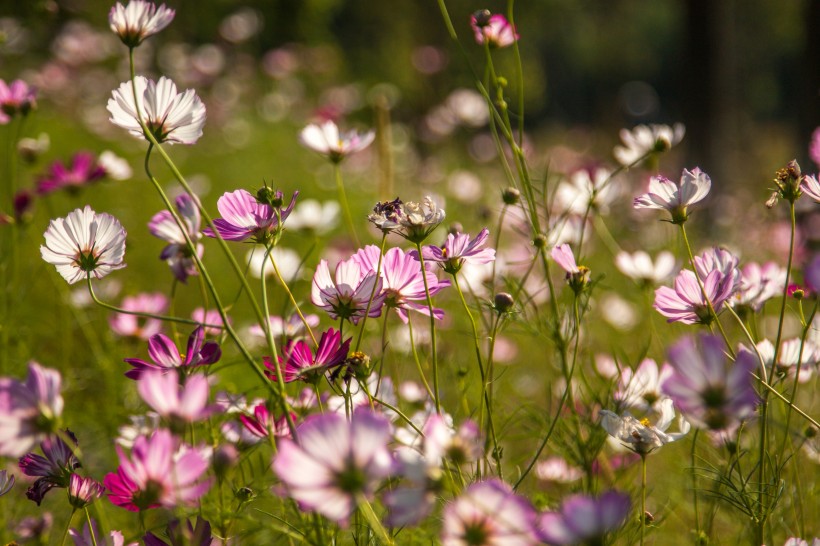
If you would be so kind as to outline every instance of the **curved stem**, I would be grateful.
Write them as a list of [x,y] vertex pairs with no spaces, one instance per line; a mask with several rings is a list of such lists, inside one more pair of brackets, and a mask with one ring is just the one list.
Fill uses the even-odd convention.
[[[294,297],[292,292],[280,272],[271,251],[273,247],[271,246],[266,252],[264,264],[269,260],[273,267],[277,278],[288,296],[296,312],[306,329],[314,345],[318,347],[318,343],[310,326]],[[265,304],[265,314],[268,316],[267,304]],[[264,285],[264,271],[263,273],[263,287]]]

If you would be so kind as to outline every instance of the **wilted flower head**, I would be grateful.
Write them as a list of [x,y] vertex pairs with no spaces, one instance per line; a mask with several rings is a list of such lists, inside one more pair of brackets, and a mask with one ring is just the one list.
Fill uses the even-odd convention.
[[756,367],[756,357],[747,351],[740,351],[735,362],[731,362],[724,352],[723,342],[719,337],[704,335],[697,339],[687,336],[670,348],[668,357],[675,373],[663,384],[663,392],[671,397],[682,413],[697,426],[716,431],[731,430],[753,414],[759,399],[754,388],[752,374]]
[[611,490],[598,497],[590,497],[582,495],[573,495],[564,500],[559,512],[545,512],[539,517],[540,539],[548,544],[558,546],[571,545],[583,543],[596,544],[608,533],[621,527],[629,514],[631,503],[629,495]]
[[487,17],[485,12],[471,14],[471,26],[474,32],[475,39],[478,44],[482,45],[486,43],[492,48],[498,48],[510,46],[520,38],[515,29],[503,15],[499,14],[494,14]]
[[8,493],[12,489],[14,485],[16,480],[15,476],[5,469],[0,471],[0,497]]
[[141,76],[135,77],[137,105],[135,101],[133,82],[130,80],[121,84],[119,88],[113,91],[106,107],[111,114],[111,122],[129,131],[133,136],[147,140],[139,121],[138,112],[147,129],[159,143],[167,142],[171,144],[179,143],[192,145],[202,136],[206,115],[205,106],[192,88],[178,94],[176,84],[168,78],[162,77],[156,82]]
[[[25,475],[39,478],[26,490],[26,497],[40,505],[46,493],[55,487],[65,488],[69,486],[70,478],[76,468],[80,466],[79,460],[74,456],[73,448],[65,443],[61,438],[54,436],[45,439],[40,445],[44,457],[32,452],[21,457],[18,464],[20,469]],[[70,431],[66,430],[65,435],[77,446],[77,439]]]
[[487,241],[489,232],[487,228],[483,228],[472,241],[469,234],[459,233],[449,233],[445,242],[441,247],[431,245],[423,247],[422,252],[424,259],[433,262],[438,262],[448,273],[453,274],[457,273],[465,263],[477,265],[489,263],[495,260],[495,249],[488,249],[482,248]]
[[619,252],[615,258],[615,264],[622,273],[636,281],[648,285],[656,285],[669,279],[676,267],[676,261],[673,254],[667,251],[660,252],[656,257],[654,263],[651,258],[646,252],[640,250],[630,254],[623,251]]
[[375,134],[372,130],[361,134],[354,130],[343,133],[340,132],[338,127],[331,119],[319,124],[310,124],[301,131],[299,138],[301,144],[327,157],[334,163],[340,163],[346,156],[367,148],[374,140]]
[[[282,226],[295,205],[299,192],[295,191],[288,206],[284,207],[283,193],[277,190],[270,195],[265,192],[264,199],[260,201],[259,196],[254,196],[247,191],[242,189],[226,193],[217,201],[217,207],[222,217],[214,220],[213,224],[220,237],[226,240],[240,242],[251,238],[254,242],[267,245],[281,233]],[[209,237],[217,237],[209,227],[202,232]]]
[[618,162],[625,166],[631,165],[645,156],[649,159],[652,155],[667,151],[680,142],[684,136],[685,128],[683,124],[678,123],[671,127],[664,125],[638,125],[631,130],[621,129],[620,136],[624,146],[616,146],[613,152]]
[[124,44],[130,48],[140,45],[144,39],[159,32],[169,25],[175,16],[175,10],[166,7],[163,3],[159,8],[154,3],[141,0],[131,0],[126,7],[119,3],[112,7],[108,15],[110,29],[118,35]]
[[61,388],[61,376],[57,370],[45,368],[34,362],[29,362],[28,375],[25,384],[13,378],[0,377],[0,456],[19,457],[30,451],[36,443],[44,440],[52,434],[62,413],[64,402],[60,392]]
[[374,208],[372,213],[368,214],[368,220],[373,223],[381,230],[386,233],[392,232],[396,230],[400,227],[400,219],[403,215],[403,203],[398,197],[392,201],[378,202]]
[[637,419],[627,412],[622,416],[607,410],[601,410],[601,424],[609,435],[621,441],[626,447],[644,456],[668,443],[678,440],[687,434],[691,427],[681,414],[678,418],[678,433],[666,433],[675,418],[674,404],[672,398],[665,398],[656,405],[657,411],[657,422],[653,425],[649,418]]
[[474,483],[453,501],[445,506],[441,541],[443,546],[533,546],[539,543],[535,509],[525,498],[515,494],[509,485],[497,479],[491,479]]
[[793,204],[802,194],[803,186],[811,187],[811,184],[803,184],[805,178],[803,175],[800,167],[796,160],[791,160],[786,166],[776,171],[774,181],[776,190],[765,205],[770,208],[781,198]]
[[32,109],[36,106],[36,91],[25,82],[21,80],[14,80],[9,86],[4,80],[0,79],[0,126],[9,123],[14,116],[19,114],[25,116]]
[[688,219],[688,206],[699,202],[707,196],[711,187],[711,181],[709,176],[696,167],[691,171],[684,169],[679,183],[674,182],[662,176],[651,177],[648,192],[634,199],[633,207],[637,209],[645,208],[663,210],[667,210],[670,214],[672,223],[681,224]]
[[168,210],[163,210],[154,215],[148,225],[151,234],[169,243],[161,252],[160,259],[165,260],[171,269],[176,279],[183,283],[187,281],[188,276],[198,274],[197,269],[191,248],[187,245],[185,233],[195,246],[197,255],[201,258],[205,247],[199,242],[201,238],[200,227],[201,220],[198,206],[188,194],[184,194],[177,197],[175,204],[180,218],[184,225],[185,232],[182,231]]
[[161,429],[149,437],[141,436],[136,439],[129,459],[118,445],[117,450],[120,462],[116,473],[109,473],[104,480],[104,484],[109,491],[109,498],[112,503],[132,511],[139,511],[161,506],[172,508],[182,504],[187,505],[195,503],[210,488],[210,480],[199,480],[208,469],[208,461],[199,450],[179,444],[169,431]]
[[355,410],[349,422],[343,415],[332,413],[310,416],[298,429],[298,443],[288,439],[282,439],[273,462],[273,469],[287,488],[291,497],[306,509],[315,511],[338,523],[345,523],[356,507],[360,496],[370,497],[379,483],[391,473],[393,464],[387,445],[390,440],[390,423],[384,416],[363,409]]
[[393,232],[414,243],[422,243],[427,237],[445,218],[445,210],[439,209],[428,195],[422,203],[412,202],[403,202],[399,199],[389,202],[379,202],[374,208],[368,219],[386,233]]
[[111,215],[104,213],[99,214],[93,211],[89,205],[82,209],[77,209],[63,218],[52,220],[44,235],[46,244],[40,247],[42,258],[47,262],[56,266],[57,270],[70,285],[84,279],[90,274],[99,279],[113,271],[125,267],[124,258],[126,233],[119,221]]
[[673,288],[663,286],[656,289],[653,307],[666,318],[668,322],[681,322],[685,324],[693,324],[698,323],[709,324],[715,318],[709,310],[708,304],[704,296],[704,292],[715,313],[719,312],[732,293],[733,284],[731,277],[727,277],[718,269],[714,269],[703,281],[703,291],[700,286],[694,272],[687,270],[682,270],[675,279]]

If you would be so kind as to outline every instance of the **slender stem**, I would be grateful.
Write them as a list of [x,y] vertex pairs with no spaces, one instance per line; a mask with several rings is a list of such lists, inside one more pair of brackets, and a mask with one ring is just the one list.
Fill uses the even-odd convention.
[[407,326],[408,325],[411,349],[412,354],[418,370],[422,382],[430,398],[435,399],[433,392],[430,387],[427,381],[423,371],[416,347],[413,333],[412,320],[408,320]]
[[88,524],[89,534],[91,538],[93,546],[97,546],[97,542],[95,534],[94,529],[87,506],[85,506],[84,509],[85,514],[87,523]]
[[[499,215],[498,224],[496,230],[496,238],[494,247],[497,254],[500,247],[500,243],[502,231],[503,223],[507,210],[508,206],[505,202]],[[496,272],[496,268],[497,260],[493,260],[491,278],[491,290],[493,294],[495,294]]]
[[[319,345],[310,326],[294,297],[292,292],[279,270],[271,251],[273,247],[271,246],[269,250],[266,251],[266,261],[269,260],[273,267],[276,276],[289,298],[297,314],[305,327],[315,346]],[[267,317],[268,310],[266,310],[265,312]],[[263,286],[265,284],[263,279]],[[264,279],[264,274],[262,276]]]
[[696,428],[693,436],[691,452],[692,477],[693,497],[693,502],[695,523],[696,537],[700,538],[701,531],[700,526],[698,488],[697,479],[696,462],[697,442],[700,429]]
[[641,482],[641,502],[640,525],[640,545],[643,546],[644,542],[646,522],[646,497],[647,483],[646,454],[641,454],[641,473],[642,477]]
[[352,218],[347,198],[342,176],[340,162],[335,160],[333,164],[335,179],[340,202],[348,230],[357,247],[361,246],[359,240]]
[[680,225],[682,237],[692,269],[711,317],[713,317],[720,333],[727,347],[727,351],[734,361],[735,356],[734,351],[717,314],[711,302],[696,268],[693,253],[689,242],[684,224],[682,222]]
[[66,541],[71,524],[71,523],[76,512],[76,508],[72,508],[72,510],[65,527],[60,544],[61,546],[65,546]]
[[374,282],[365,312],[362,318],[360,329],[358,334],[354,352],[359,351],[360,345],[362,340],[366,322],[369,316],[373,301],[376,295],[381,273],[381,269],[386,241],[387,233],[383,232],[380,248],[380,253],[375,274]]
[[364,516],[371,528],[376,534],[381,542],[389,546],[394,545],[394,542],[382,524],[380,520],[373,510],[372,506],[362,493],[358,493],[357,498],[360,511]]
[[420,265],[421,273],[423,280],[428,308],[430,323],[431,345],[433,376],[433,392],[436,411],[439,415],[441,412],[439,394],[437,346],[437,338],[436,334],[434,310],[433,306],[427,278],[427,271],[425,265],[421,243],[416,243]]
[[773,394],[787,405],[791,409],[807,421],[816,428],[820,428],[820,423],[807,414],[783,395],[757,375],[752,372],[752,377],[758,380],[763,387],[770,393]]

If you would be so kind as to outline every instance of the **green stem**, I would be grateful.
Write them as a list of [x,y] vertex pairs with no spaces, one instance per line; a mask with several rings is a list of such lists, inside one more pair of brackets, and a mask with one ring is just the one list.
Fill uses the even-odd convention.
[[[306,329],[315,347],[319,345],[310,326],[294,297],[292,292],[279,270],[271,251],[273,247],[271,247],[266,253],[266,261],[269,259],[273,267],[276,276],[289,298],[296,312]],[[268,310],[266,306],[265,312],[267,317]],[[263,279],[263,286],[265,284]],[[264,274],[262,276],[264,279]]]
[[362,319],[354,351],[355,352],[359,351],[360,346],[365,329],[365,325],[368,318],[377,289],[379,285],[379,281],[381,273],[381,269],[386,241],[387,233],[383,232],[380,248],[380,254],[375,274],[375,279],[364,315]]
[[698,488],[697,479],[696,461],[697,441],[700,429],[696,428],[693,436],[691,452],[692,477],[693,495],[693,501],[696,536],[699,541],[701,533],[700,525],[699,508]]
[[60,541],[61,546],[65,546],[66,541],[68,534],[74,515],[77,509],[73,507],[71,513],[66,523],[64,531],[62,535],[61,542]]
[[434,310],[426,274],[427,272],[423,255],[421,243],[416,243],[425,292],[429,314],[431,339],[432,366],[433,370],[433,392],[436,411],[439,415],[441,412],[439,394],[438,362],[437,353],[437,338],[436,334]]
[[357,247],[361,246],[359,240],[351,214],[342,177],[340,162],[334,160],[333,164],[335,179],[340,202],[348,230]]
[[410,319],[407,324],[409,331],[411,350],[415,362],[422,382],[430,398],[434,399],[433,391],[431,389],[426,379],[418,354],[415,343],[413,332],[412,321]]
[[85,506],[84,509],[85,514],[90,536],[92,541],[92,546],[97,546],[97,542],[95,534],[94,529],[87,506]]
[[376,534],[381,542],[389,546],[393,546],[394,542],[375,513],[372,506],[362,493],[358,493],[357,498],[360,511],[364,516],[371,528]]
[[643,546],[644,542],[646,522],[646,499],[647,481],[646,458],[646,454],[641,454],[641,473],[642,477],[641,482],[641,502],[640,525],[640,545]]

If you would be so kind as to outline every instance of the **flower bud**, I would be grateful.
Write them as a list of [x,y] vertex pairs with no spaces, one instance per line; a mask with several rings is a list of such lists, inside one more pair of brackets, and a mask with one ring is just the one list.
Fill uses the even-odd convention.
[[503,202],[507,205],[513,205],[518,203],[520,199],[520,192],[516,188],[510,187],[502,190],[502,198]]
[[235,497],[242,503],[250,502],[252,500],[256,497],[256,493],[249,487],[241,487],[235,491]]
[[492,14],[489,9],[482,9],[474,12],[472,17],[476,26],[480,28],[483,28],[489,25]]
[[495,295],[494,302],[494,307],[499,314],[509,312],[513,307],[515,302],[512,295],[505,292],[501,292]]
[[532,241],[533,246],[539,249],[545,248],[548,243],[547,238],[544,234],[539,234],[534,237]]

